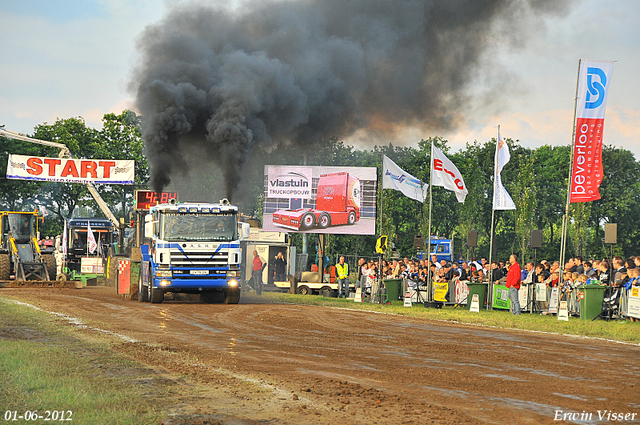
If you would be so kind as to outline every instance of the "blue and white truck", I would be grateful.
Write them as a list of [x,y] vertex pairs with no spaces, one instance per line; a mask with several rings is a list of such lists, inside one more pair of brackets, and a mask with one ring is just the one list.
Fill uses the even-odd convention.
[[[444,260],[448,262],[452,262],[454,258],[452,240],[432,235],[430,240],[431,245],[430,254],[425,251],[420,251],[416,254],[418,259],[430,259],[430,255],[436,255],[438,261]],[[425,241],[427,240],[425,237]]]
[[144,233],[149,242],[141,245],[142,260],[140,266],[138,289],[138,300],[144,302],[161,303],[164,299],[164,294],[170,292],[192,294],[200,294],[202,302],[223,302],[236,305],[240,300],[242,255],[240,241],[249,235],[249,224],[238,222],[238,210],[225,199],[217,203],[173,202],[152,206],[145,218]]

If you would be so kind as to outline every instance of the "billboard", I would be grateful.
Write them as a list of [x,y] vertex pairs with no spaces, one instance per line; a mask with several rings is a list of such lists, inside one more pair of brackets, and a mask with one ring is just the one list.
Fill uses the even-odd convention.
[[10,154],[8,160],[7,171],[6,175],[7,179],[15,179],[72,183],[130,184],[134,184],[134,160],[96,160],[86,159],[52,158]]
[[353,234],[372,235],[376,234],[376,213],[377,167],[322,167],[300,166],[280,166],[266,165],[265,170],[265,197],[263,213],[263,229],[267,231],[280,232],[322,233],[331,234]]

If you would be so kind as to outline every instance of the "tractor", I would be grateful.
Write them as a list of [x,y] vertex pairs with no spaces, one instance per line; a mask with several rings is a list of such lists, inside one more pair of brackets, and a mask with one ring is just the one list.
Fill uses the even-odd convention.
[[13,274],[16,281],[25,281],[29,280],[48,281],[55,280],[57,268],[56,261],[53,250],[41,250],[37,242],[37,228],[38,212],[12,212],[0,211],[0,281],[8,281]]

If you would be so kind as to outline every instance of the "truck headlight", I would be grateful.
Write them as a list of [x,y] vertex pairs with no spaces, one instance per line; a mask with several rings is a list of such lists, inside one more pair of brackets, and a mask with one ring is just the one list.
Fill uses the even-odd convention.
[[156,272],[156,276],[159,277],[172,277],[172,271],[170,270],[157,270]]
[[227,277],[238,277],[238,273],[240,272],[236,271],[227,271],[227,274],[226,272]]

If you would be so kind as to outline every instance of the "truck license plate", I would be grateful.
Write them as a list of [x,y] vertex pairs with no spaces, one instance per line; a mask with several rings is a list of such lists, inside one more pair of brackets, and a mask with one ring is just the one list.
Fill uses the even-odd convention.
[[207,270],[190,270],[190,274],[195,275],[208,275],[209,273],[209,271]]

